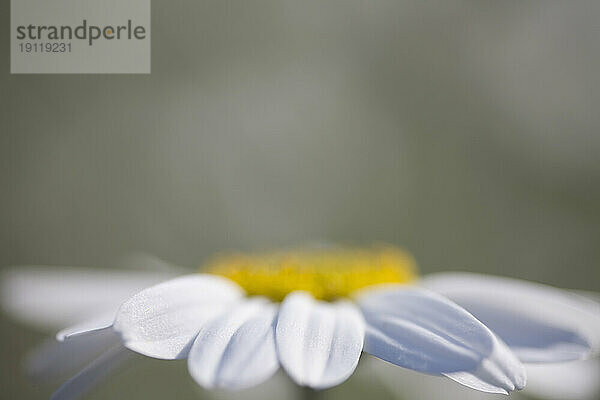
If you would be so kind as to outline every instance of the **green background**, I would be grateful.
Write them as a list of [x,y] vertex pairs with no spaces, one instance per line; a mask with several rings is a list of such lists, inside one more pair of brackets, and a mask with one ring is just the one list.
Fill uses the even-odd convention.
[[[323,241],[362,245],[382,241],[404,247],[415,255],[422,273],[446,270],[465,270],[520,277],[564,287],[600,291],[600,2],[521,1],[154,1],[152,5],[152,75],[9,75],[9,1],[0,4],[4,33],[0,38],[0,188],[0,266],[28,264],[110,266],[130,251],[145,251],[177,264],[195,268],[214,252],[229,249],[250,250]],[[167,363],[145,359],[100,387],[90,398],[198,398],[198,391],[181,362]],[[1,396],[8,399],[45,399],[56,386],[31,384],[20,374],[19,359],[45,336],[1,316]],[[324,395],[342,398],[364,397],[371,389],[354,379]]]

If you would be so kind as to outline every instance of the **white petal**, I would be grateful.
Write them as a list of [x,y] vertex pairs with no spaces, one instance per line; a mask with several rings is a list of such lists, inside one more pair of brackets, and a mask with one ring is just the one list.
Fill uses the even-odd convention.
[[208,322],[203,326],[195,340],[188,358],[188,369],[193,378],[202,386],[206,388],[222,388],[235,390],[251,387],[263,382],[272,376],[279,368],[274,339],[274,322],[277,310],[276,306],[263,299],[252,299],[235,306],[222,316]]
[[511,365],[518,364],[516,357],[505,345],[498,342],[494,345],[494,350],[479,365],[475,370],[469,371],[460,371],[442,374],[449,378],[467,387],[484,392],[500,394],[510,394],[508,392],[516,389],[520,390],[524,388],[526,383],[526,373],[521,369],[517,372],[507,369],[506,365]]
[[58,342],[53,338],[45,341],[27,354],[24,365],[26,371],[29,376],[37,381],[51,381],[60,379],[84,366],[99,356],[107,350],[120,342],[119,337],[111,330],[104,330],[93,335],[82,335],[73,337],[65,342]]
[[63,267],[23,266],[1,273],[1,301],[3,309],[16,318],[33,326],[45,329],[58,329],[87,319],[92,315],[110,310],[115,311],[122,302],[141,289],[173,277],[172,273],[158,272],[133,271]]
[[[367,378],[379,383],[393,394],[400,399],[457,400],[506,400],[505,394],[492,394],[474,390],[464,386],[458,385],[442,376],[434,376],[398,367],[366,354],[361,360],[361,364],[366,364],[360,371],[368,377]],[[510,398],[511,400],[515,399],[520,392],[512,392]]]
[[595,312],[596,313],[600,312],[600,293],[596,292],[581,290],[572,290],[571,292],[579,297],[583,299],[584,303],[586,303],[589,308],[591,312]]
[[220,314],[232,303],[242,297],[243,291],[230,280],[215,275],[193,274],[174,279],[146,289],[127,300],[119,309],[113,327],[121,336],[126,347],[147,356],[164,359],[172,359],[185,358],[198,332],[204,323]]
[[528,383],[525,392],[536,397],[555,400],[592,400],[600,398],[600,360],[596,359],[580,361],[566,363],[526,365],[528,376]]
[[276,330],[276,343],[281,365],[297,384],[319,389],[334,386],[346,380],[353,372],[358,362],[362,349],[364,337],[364,322],[358,310],[351,303],[327,303],[315,300],[306,293],[296,292],[286,297],[280,308]]
[[591,301],[569,292],[543,285],[505,278],[463,273],[447,273],[432,275],[424,278],[421,284],[450,298],[465,308],[479,319],[504,341],[522,361],[532,363],[578,360],[588,356],[592,350],[600,348],[600,312],[594,310]]
[[78,398],[89,390],[110,374],[114,369],[120,365],[130,357],[132,354],[119,344],[106,352],[90,364],[84,369],[66,382],[51,396],[50,400],[70,400]]
[[[525,375],[523,367],[512,353],[480,322],[459,306],[439,295],[417,288],[398,287],[364,292],[358,299],[367,323],[364,351],[399,366],[431,374],[453,374],[452,378],[483,391],[494,392],[505,392],[522,388],[525,383]],[[461,378],[466,372],[476,379],[471,382]]]
[[59,341],[64,341],[78,336],[106,330],[112,327],[113,322],[115,318],[116,310],[112,310],[100,314],[83,322],[74,325],[60,331],[56,335],[56,339]]

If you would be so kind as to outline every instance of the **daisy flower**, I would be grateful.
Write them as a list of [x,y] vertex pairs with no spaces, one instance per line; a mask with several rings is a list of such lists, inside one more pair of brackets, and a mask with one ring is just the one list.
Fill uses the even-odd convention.
[[[150,357],[167,360],[187,359],[189,374],[203,388],[244,389],[265,382],[281,367],[299,385],[315,389],[325,389],[342,383],[353,373],[363,352],[397,366],[430,375],[443,376],[470,388],[485,392],[506,394],[524,388],[526,381],[525,363],[561,363],[589,358],[600,346],[600,311],[596,302],[573,293],[522,281],[470,274],[435,274],[418,279],[413,258],[392,246],[365,249],[341,248],[320,248],[263,253],[222,255],[209,262],[201,273],[180,276],[141,290],[116,307],[133,282],[116,279],[113,285],[106,282],[108,275],[104,270],[105,282],[92,283],[83,294],[84,308],[77,307],[78,297],[69,298],[65,303],[79,310],[78,318],[89,317],[58,333],[57,337],[64,348],[51,357],[81,348],[107,349],[98,358],[60,388],[53,398],[69,398],[81,393],[127,354],[127,349]],[[21,280],[21,291],[15,291],[15,279],[4,279],[4,305],[17,314],[32,310],[31,299],[44,296],[19,296],[26,285],[35,280],[47,289],[43,279],[31,276]],[[102,293],[112,301],[103,303],[97,293]],[[68,296],[69,288],[60,281],[66,291],[57,297]],[[57,299],[47,299],[46,308],[50,308]]]

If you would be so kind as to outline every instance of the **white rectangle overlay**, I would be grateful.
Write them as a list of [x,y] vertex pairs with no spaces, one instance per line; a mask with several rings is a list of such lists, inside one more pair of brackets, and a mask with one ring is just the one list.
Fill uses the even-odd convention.
[[135,73],[146,74],[150,73],[151,46],[150,41],[150,27],[151,17],[150,0],[11,0],[11,74],[28,73]]

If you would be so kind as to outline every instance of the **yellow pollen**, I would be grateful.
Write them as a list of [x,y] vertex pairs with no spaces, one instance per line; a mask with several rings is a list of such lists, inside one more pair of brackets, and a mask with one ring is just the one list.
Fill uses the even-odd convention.
[[206,265],[207,272],[227,277],[240,285],[250,295],[261,295],[280,302],[288,293],[297,290],[309,291],[316,299],[329,300],[350,296],[356,290],[373,285],[389,283],[409,283],[417,278],[415,260],[408,254],[397,248],[388,246],[366,249],[344,248],[320,248],[304,250],[296,250],[249,254],[233,254],[218,256]]

